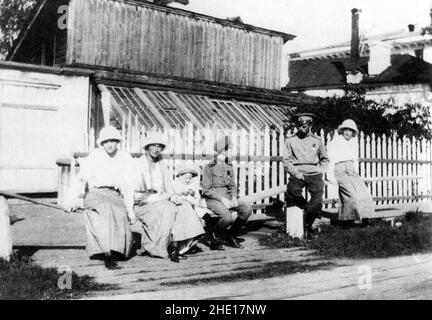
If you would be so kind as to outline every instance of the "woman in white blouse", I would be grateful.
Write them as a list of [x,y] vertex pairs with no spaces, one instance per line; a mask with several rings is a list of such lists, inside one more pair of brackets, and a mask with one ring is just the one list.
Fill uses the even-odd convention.
[[353,120],[345,120],[339,127],[333,139],[328,146],[328,154],[330,159],[329,178],[330,181],[339,185],[339,195],[341,202],[338,220],[347,221],[352,220],[359,221],[365,218],[373,217],[375,206],[372,197],[363,181],[358,173],[358,168],[359,148],[357,139],[358,131],[356,124]]
[[203,229],[198,218],[194,219],[180,198],[174,194],[172,176],[169,172],[168,167],[162,156],[162,152],[166,148],[166,144],[160,134],[149,134],[144,144],[145,153],[136,163],[137,167],[136,182],[135,189],[137,194],[136,199],[138,203],[134,208],[137,217],[142,223],[144,231],[142,239],[142,251],[153,257],[168,258],[175,263],[187,257],[180,254],[180,243],[186,242],[199,236],[203,233]]
[[102,128],[98,141],[99,148],[92,151],[86,159],[81,163],[80,179],[88,185],[88,190],[84,199],[84,215],[87,237],[87,250],[91,257],[102,255],[107,269],[119,269],[114,253],[119,253],[127,258],[130,254],[132,243],[132,235],[130,225],[134,223],[136,219],[133,209],[133,198],[134,194],[133,181],[133,164],[131,156],[127,152],[118,149],[118,145],[121,140],[120,132],[112,126]]

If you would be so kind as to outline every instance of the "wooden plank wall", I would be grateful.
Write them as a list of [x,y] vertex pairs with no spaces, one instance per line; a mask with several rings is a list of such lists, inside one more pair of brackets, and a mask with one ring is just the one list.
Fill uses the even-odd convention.
[[182,77],[269,89],[280,89],[280,78],[281,58],[283,41],[280,37],[220,24],[197,17],[193,18],[182,14],[166,12],[153,6],[139,5],[111,0],[71,0],[69,16],[70,26],[68,37],[68,63],[77,63],[102,66],[165,75]]

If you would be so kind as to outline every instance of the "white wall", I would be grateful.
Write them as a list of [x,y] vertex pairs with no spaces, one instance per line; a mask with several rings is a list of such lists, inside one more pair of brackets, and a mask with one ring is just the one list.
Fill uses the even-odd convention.
[[385,102],[390,100],[394,105],[401,106],[407,103],[417,103],[421,104],[425,106],[432,106],[432,93],[430,87],[426,85],[402,85],[400,86],[391,86],[368,90],[366,94],[366,98],[374,100],[378,102],[383,101]]
[[345,93],[345,91],[340,89],[330,89],[328,90],[324,89],[321,89],[317,90],[308,90],[303,92],[308,95],[317,97],[321,97],[325,98],[326,97],[331,97],[335,96],[340,97],[344,95]]
[[67,76],[54,74],[22,71],[13,69],[0,69],[0,190],[40,191],[55,190],[57,186],[57,167],[55,162],[59,158],[70,157],[72,152],[84,150],[88,123],[89,81],[88,77],[74,76]]

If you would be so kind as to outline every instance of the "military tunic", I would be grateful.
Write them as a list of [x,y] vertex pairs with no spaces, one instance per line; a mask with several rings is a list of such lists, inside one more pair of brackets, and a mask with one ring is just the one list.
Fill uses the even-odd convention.
[[238,207],[228,209],[221,201],[224,198],[231,200],[238,197],[238,191],[234,173],[233,165],[230,163],[209,163],[204,168],[202,174],[202,180],[201,184],[203,192],[203,197],[206,201],[207,207],[220,218],[218,224],[217,224],[219,228],[224,229],[234,222],[231,214],[231,210],[237,211],[239,218],[244,221],[247,221],[252,212],[252,206],[241,199],[238,200]]
[[285,144],[285,151],[283,159],[285,168],[291,176],[300,173],[304,175],[316,175],[324,172],[328,169],[329,159],[324,144],[321,138],[311,133],[310,132],[305,138],[301,138],[297,135],[293,135],[287,138]]

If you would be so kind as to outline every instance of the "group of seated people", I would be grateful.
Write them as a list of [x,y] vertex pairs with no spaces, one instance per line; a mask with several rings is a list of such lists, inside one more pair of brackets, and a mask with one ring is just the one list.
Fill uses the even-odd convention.
[[[167,144],[158,133],[148,135],[143,147],[144,153],[135,163],[129,153],[118,148],[121,137],[120,132],[110,125],[101,129],[98,141],[98,146],[80,165],[79,182],[86,187],[83,209],[87,236],[87,250],[91,258],[100,255],[103,259],[107,269],[119,269],[117,262],[118,255],[128,258],[133,254],[133,239],[131,225],[141,223],[144,231],[142,235],[141,249],[137,250],[137,254],[169,259],[175,263],[185,258],[188,251],[203,251],[196,244],[204,235],[211,250],[224,250],[224,246],[241,248],[243,239],[238,237],[252,212],[251,205],[239,199],[231,157],[232,144],[228,136],[215,143],[215,158],[203,168],[201,184],[202,196],[199,191],[199,183],[195,179],[199,174],[193,166],[185,166],[177,171],[175,180],[170,174],[167,166],[162,158],[162,153]],[[237,211],[237,217],[234,219],[233,211]]]
[[[120,132],[112,126],[102,128],[98,141],[99,148],[93,151],[81,164],[79,180],[87,186],[84,201],[84,217],[87,234],[87,250],[91,256],[102,256],[108,269],[118,269],[115,253],[127,257],[131,257],[133,244],[131,225],[141,223],[143,230],[141,245],[138,254],[170,259],[173,263],[185,258],[185,253],[202,250],[196,244],[204,235],[211,250],[224,250],[224,245],[241,249],[243,239],[239,237],[252,212],[252,205],[239,198],[233,165],[231,161],[232,143],[227,135],[214,144],[215,157],[203,168],[200,187],[196,177],[200,175],[194,167],[176,168],[176,176],[174,180],[162,158],[166,143],[159,134],[149,134],[143,146],[144,153],[135,163],[128,153],[118,148],[121,137]],[[329,155],[320,137],[312,134],[311,129],[315,115],[308,113],[296,115],[297,132],[285,139],[283,162],[285,170],[289,175],[286,196],[286,207],[295,206],[303,209],[305,237],[310,238],[314,231],[312,227],[316,218],[320,218],[323,202],[325,175],[330,182],[338,185],[341,204],[338,215],[338,220],[357,221],[374,216],[374,201],[358,172],[358,129],[354,121],[347,119],[339,127],[329,145]],[[305,187],[310,195],[308,202],[303,196]],[[233,210],[238,214],[234,220]]]

